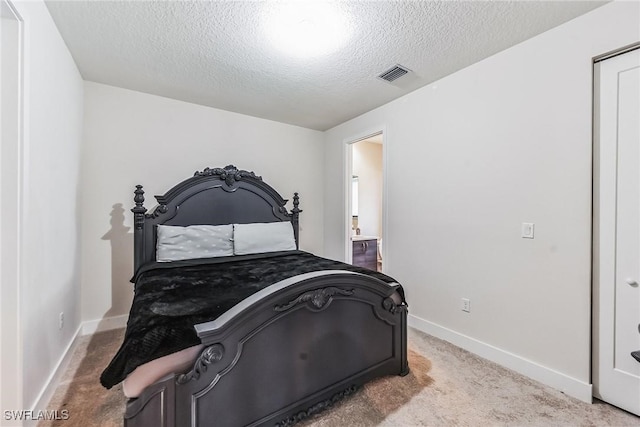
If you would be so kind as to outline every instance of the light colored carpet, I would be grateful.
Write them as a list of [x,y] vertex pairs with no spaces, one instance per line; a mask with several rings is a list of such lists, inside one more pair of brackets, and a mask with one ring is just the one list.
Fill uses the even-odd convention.
[[[604,403],[586,404],[429,335],[409,329],[409,360],[411,373],[405,377],[392,376],[371,382],[355,394],[329,409],[299,424],[300,427],[387,426],[640,426],[640,418]],[[65,421],[41,421],[37,427],[121,427],[125,401],[120,386],[106,391],[98,382],[99,375],[119,346],[124,330],[115,330],[81,338],[70,365],[48,408],[69,411],[69,419]]]

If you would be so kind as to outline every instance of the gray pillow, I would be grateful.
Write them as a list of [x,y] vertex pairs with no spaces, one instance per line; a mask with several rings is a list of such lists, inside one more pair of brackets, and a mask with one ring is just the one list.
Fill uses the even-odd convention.
[[194,225],[185,227],[177,226],[170,226],[158,225],[157,230],[157,241],[156,260],[159,262],[168,262],[188,259],[205,258],[229,256],[233,256],[233,226],[229,224],[216,226],[208,225]]
[[233,224],[234,230],[234,254],[239,255],[280,251],[295,250],[296,246],[293,229],[291,222],[285,221],[284,222],[264,223],[238,224]]

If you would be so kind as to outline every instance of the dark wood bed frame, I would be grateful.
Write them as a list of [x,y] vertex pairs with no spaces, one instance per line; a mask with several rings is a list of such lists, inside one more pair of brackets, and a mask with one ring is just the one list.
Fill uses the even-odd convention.
[[[370,276],[351,272],[334,270],[299,275],[272,285],[246,299],[214,321],[194,326],[205,347],[189,372],[172,374],[146,388],[139,397],[128,401],[124,417],[124,427],[288,426],[322,410],[355,391],[366,382],[384,375],[406,375],[409,371],[407,360],[407,308],[395,283],[391,285]],[[205,169],[175,186],[163,196],[156,196],[158,205],[150,214],[145,207],[143,186],[138,185],[135,191],[134,224],[134,264],[136,270],[146,263],[155,260],[157,224],[175,225],[248,223],[261,222],[292,221],[297,244],[299,207],[298,193],[294,194],[293,209],[288,213],[285,200],[258,176],[230,165],[224,168]]]

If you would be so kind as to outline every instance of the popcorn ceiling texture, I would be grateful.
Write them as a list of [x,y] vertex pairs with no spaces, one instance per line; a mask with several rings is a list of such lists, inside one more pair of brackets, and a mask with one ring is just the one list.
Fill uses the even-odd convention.
[[[386,103],[396,98],[587,12],[605,3],[594,1],[345,1],[333,3],[347,17],[352,36],[341,49],[324,57],[305,59],[289,58],[269,44],[262,21],[274,2],[224,1],[46,1],[47,6],[85,80],[116,86],[318,130],[325,130]],[[391,84],[378,80],[376,76],[397,63],[415,72]]]

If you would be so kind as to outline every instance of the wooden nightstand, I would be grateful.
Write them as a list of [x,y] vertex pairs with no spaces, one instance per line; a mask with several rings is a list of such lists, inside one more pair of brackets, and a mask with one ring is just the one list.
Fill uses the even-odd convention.
[[372,270],[377,272],[377,238],[355,238],[352,242],[352,264]]

